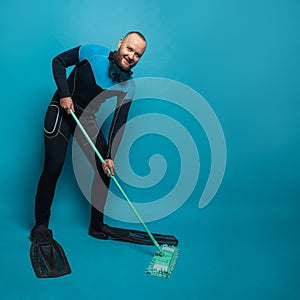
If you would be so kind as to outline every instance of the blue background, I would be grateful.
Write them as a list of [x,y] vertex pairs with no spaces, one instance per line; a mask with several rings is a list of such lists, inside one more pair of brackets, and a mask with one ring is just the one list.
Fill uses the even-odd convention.
[[[135,0],[107,2],[95,1],[29,1],[1,1],[0,8],[1,46],[0,50],[1,74],[1,191],[0,214],[1,226],[0,289],[1,299],[154,299],[272,299],[299,299],[300,291],[299,186],[300,118],[300,3],[295,0],[251,0],[149,1]],[[224,130],[228,152],[226,173],[221,187],[213,201],[205,209],[198,209],[199,194],[195,194],[185,205],[167,218],[148,224],[154,232],[173,232],[179,238],[182,251],[172,277],[166,281],[143,274],[153,254],[154,248],[92,239],[87,235],[90,208],[81,194],[74,177],[70,154],[58,185],[51,223],[56,238],[64,247],[73,271],[70,276],[48,280],[36,279],[30,265],[28,235],[33,223],[33,200],[43,161],[43,145],[42,130],[44,113],[55,88],[51,72],[51,59],[58,53],[83,43],[100,43],[114,50],[120,37],[129,30],[141,30],[147,38],[149,46],[140,64],[135,70],[135,76],[159,76],[181,81],[202,94],[217,114]]]

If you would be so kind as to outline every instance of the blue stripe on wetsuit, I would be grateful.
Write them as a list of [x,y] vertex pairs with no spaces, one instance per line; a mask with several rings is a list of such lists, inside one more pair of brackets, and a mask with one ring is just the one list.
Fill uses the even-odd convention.
[[134,85],[132,80],[119,84],[112,79],[109,75],[109,62],[108,58],[110,50],[100,45],[94,44],[88,44],[80,47],[79,54],[79,61],[87,60],[91,66],[97,85],[104,89],[109,89],[121,91],[127,93],[125,97],[127,99],[132,99],[134,91]]

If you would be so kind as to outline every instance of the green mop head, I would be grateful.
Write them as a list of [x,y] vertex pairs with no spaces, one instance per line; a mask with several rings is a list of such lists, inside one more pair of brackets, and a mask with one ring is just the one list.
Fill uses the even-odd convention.
[[175,266],[177,258],[179,254],[179,249],[173,246],[163,245],[161,247],[161,251],[158,251],[153,258],[149,266],[146,271],[146,273],[159,277],[169,278]]

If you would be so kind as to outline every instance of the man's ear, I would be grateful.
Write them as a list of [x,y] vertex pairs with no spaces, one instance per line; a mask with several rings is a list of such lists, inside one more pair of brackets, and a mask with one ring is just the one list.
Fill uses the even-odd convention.
[[120,39],[118,43],[118,50],[121,46],[123,41],[123,39]]

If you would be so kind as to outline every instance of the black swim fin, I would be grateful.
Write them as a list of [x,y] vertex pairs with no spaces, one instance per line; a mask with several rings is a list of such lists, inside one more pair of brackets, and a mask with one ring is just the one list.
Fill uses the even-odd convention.
[[[100,229],[96,229],[90,226],[89,231],[89,235],[96,238],[101,239],[106,239],[104,240],[110,239],[119,241],[123,241],[133,243],[147,245],[154,245],[148,234],[145,232],[137,230],[126,229],[108,226],[109,225],[103,225]],[[175,237],[171,235],[157,234],[153,233],[154,238],[160,245],[165,244],[172,246],[178,246],[178,241]]]
[[71,273],[71,269],[63,249],[59,243],[53,239],[53,235],[51,230],[44,226],[40,226],[33,229],[30,235],[30,239],[32,243],[30,250],[30,256],[32,265],[36,275],[39,278],[46,278],[57,277],[65,275]]

